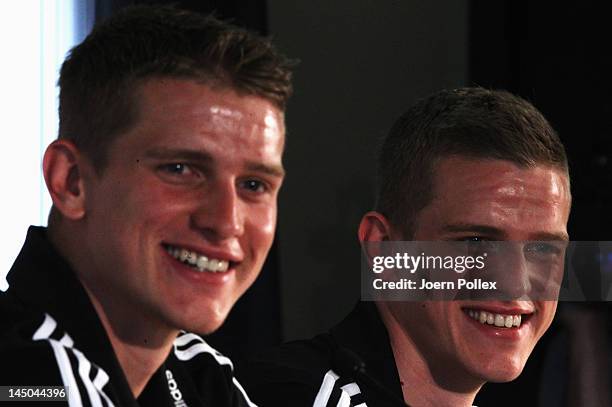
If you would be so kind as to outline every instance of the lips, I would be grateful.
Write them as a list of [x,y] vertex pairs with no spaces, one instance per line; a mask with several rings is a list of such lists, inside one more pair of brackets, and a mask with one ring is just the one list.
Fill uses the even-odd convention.
[[224,259],[212,258],[201,253],[182,247],[170,245],[164,245],[164,247],[170,256],[183,263],[191,267],[196,271],[200,272],[219,273],[225,273],[231,268],[232,262]]

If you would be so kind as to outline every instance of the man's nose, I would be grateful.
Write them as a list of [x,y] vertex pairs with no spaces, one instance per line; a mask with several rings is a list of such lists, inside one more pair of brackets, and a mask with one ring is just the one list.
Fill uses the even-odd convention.
[[244,231],[244,220],[242,206],[243,203],[240,198],[235,184],[229,180],[222,182],[217,182],[203,194],[201,200],[192,216],[192,225],[203,233],[207,239],[213,240],[224,240],[242,235]]
[[523,246],[520,242],[503,242],[504,247],[495,258],[493,267],[491,269],[491,277],[493,281],[497,281],[497,291],[495,295],[500,300],[506,300],[529,299],[532,293],[532,268],[524,253]]

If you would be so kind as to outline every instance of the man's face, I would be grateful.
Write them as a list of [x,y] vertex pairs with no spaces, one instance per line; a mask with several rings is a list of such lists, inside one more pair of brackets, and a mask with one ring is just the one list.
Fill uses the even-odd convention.
[[[435,168],[434,200],[417,215],[414,241],[459,241],[480,239],[496,241],[567,240],[566,226],[570,209],[570,195],[568,178],[562,171],[548,167],[520,168],[509,162],[500,160],[482,160],[454,157],[441,160]],[[421,303],[387,303],[389,310],[415,344],[435,375],[467,375],[477,381],[509,381],[519,375],[534,346],[549,326],[556,310],[556,301],[433,301]],[[507,316],[521,315],[522,321],[520,327],[504,328],[475,320],[483,313]],[[403,240],[398,236],[393,240]]]
[[90,267],[84,278],[106,310],[124,313],[127,318],[170,328],[208,333],[218,328],[235,302],[256,279],[273,240],[277,211],[277,195],[283,179],[282,156],[284,137],[284,114],[270,102],[259,97],[240,95],[228,88],[216,88],[186,80],[159,79],[146,81],[137,93],[139,106],[137,124],[111,144],[108,153],[108,164],[100,176],[91,173],[85,178],[86,206],[85,222],[86,226],[85,250],[90,258]]

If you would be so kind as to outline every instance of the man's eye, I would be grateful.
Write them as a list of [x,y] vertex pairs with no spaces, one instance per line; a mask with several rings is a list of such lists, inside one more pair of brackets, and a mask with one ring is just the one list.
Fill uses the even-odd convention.
[[194,183],[198,183],[202,181],[204,175],[200,169],[191,165],[179,162],[174,162],[176,163],[161,164],[156,169],[158,175],[166,182],[173,184],[190,185]]
[[474,254],[481,253],[495,253],[501,250],[500,242],[491,240],[487,238],[480,236],[471,236],[461,239],[461,240],[468,243],[468,248],[469,252]]
[[183,175],[191,173],[191,169],[186,164],[180,163],[171,163],[169,164],[165,164],[160,167],[161,170],[166,173],[176,175]]
[[561,253],[562,249],[554,244],[545,242],[529,242],[525,247],[525,252],[530,253],[544,255],[555,255]]
[[261,181],[253,179],[249,179],[242,182],[242,187],[252,192],[261,193],[263,193],[267,191],[267,187],[265,183]]

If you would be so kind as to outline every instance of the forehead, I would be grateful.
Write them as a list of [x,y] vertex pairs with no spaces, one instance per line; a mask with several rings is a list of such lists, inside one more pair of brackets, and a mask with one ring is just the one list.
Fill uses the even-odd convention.
[[523,231],[549,233],[564,233],[569,215],[570,203],[569,179],[562,170],[546,166],[520,167],[509,161],[497,160],[470,159],[461,157],[449,157],[441,160],[434,166],[433,201],[420,213],[418,227],[423,227],[423,217],[442,228],[451,225],[469,224],[494,227],[504,231]]
[[212,154],[247,152],[254,154],[273,155],[282,152],[284,141],[284,113],[271,102],[258,96],[242,94],[228,87],[215,87],[189,80],[166,78],[151,78],[140,84],[136,93],[137,118],[134,127],[120,138],[120,142],[145,146],[171,143],[175,148],[205,149]]
[[139,86],[139,94],[138,109],[141,118],[157,117],[169,121],[195,117],[200,120],[207,120],[211,125],[218,124],[229,126],[252,125],[284,131],[284,113],[270,101],[256,95],[244,94],[228,86],[215,86],[190,80],[167,78],[153,78],[145,81]]

